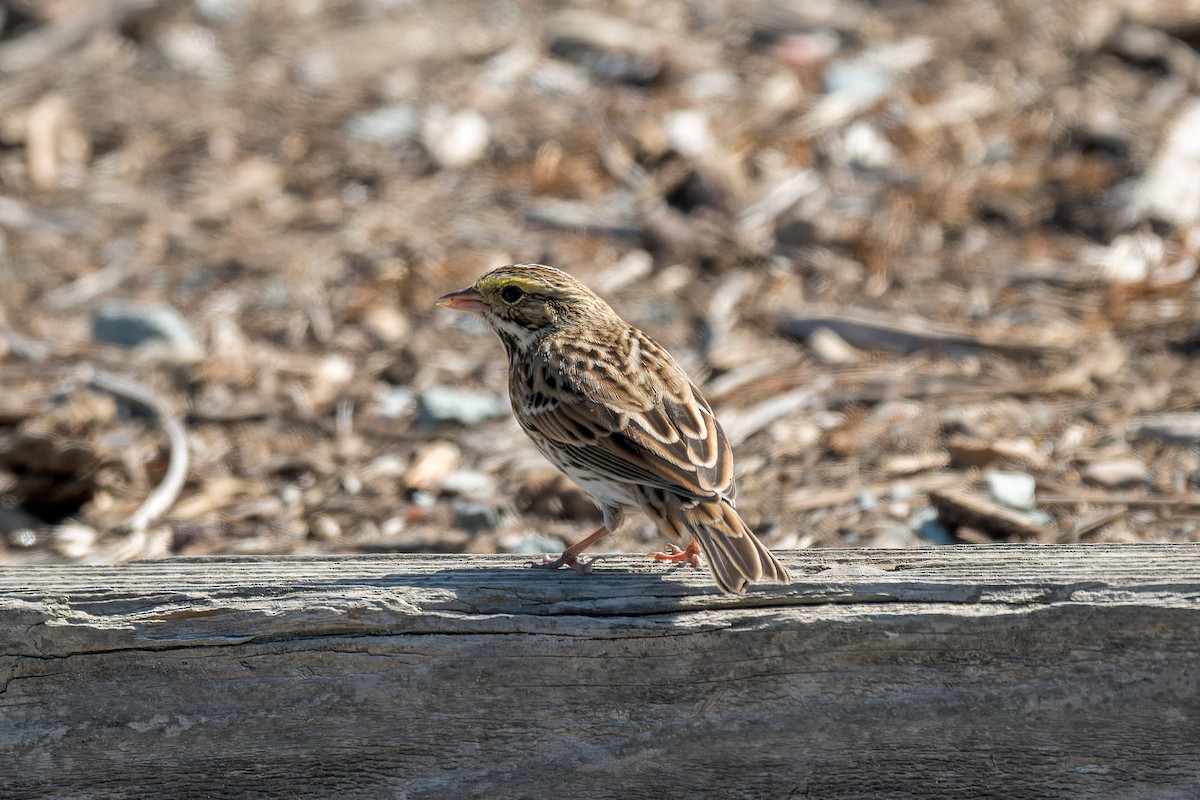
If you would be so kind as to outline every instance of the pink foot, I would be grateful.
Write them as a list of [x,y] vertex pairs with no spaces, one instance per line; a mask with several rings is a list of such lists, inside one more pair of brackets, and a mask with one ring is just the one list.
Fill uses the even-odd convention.
[[593,565],[602,557],[596,556],[585,560],[581,560],[574,556],[569,556],[565,553],[556,559],[552,559],[549,555],[545,555],[542,561],[529,562],[529,566],[533,568],[552,569],[558,569],[564,566],[582,574],[593,573]]
[[646,554],[652,557],[657,561],[664,561],[678,563],[688,563],[697,568],[701,567],[700,551],[694,540],[686,549],[681,549],[672,544],[667,544],[667,553],[653,552]]

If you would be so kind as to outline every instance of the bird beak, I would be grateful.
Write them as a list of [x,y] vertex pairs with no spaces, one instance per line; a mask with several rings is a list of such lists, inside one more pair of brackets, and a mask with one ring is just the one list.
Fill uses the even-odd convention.
[[481,313],[485,307],[482,295],[473,286],[443,295],[438,298],[435,305],[465,312]]

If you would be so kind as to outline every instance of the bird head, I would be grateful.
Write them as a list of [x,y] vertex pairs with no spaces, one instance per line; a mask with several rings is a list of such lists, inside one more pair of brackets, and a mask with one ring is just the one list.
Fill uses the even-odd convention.
[[547,266],[527,264],[516,264],[498,268],[486,274],[469,287],[444,295],[438,299],[437,305],[461,311],[479,314],[508,346],[515,345],[520,351],[548,334],[576,324],[598,323],[616,316],[611,308],[579,281],[563,271]]

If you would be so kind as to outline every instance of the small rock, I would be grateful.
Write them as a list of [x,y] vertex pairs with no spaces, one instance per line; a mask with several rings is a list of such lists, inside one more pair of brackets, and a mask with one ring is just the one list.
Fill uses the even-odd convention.
[[1024,473],[1014,472],[992,471],[987,474],[986,480],[989,490],[994,500],[1011,508],[1027,511],[1033,509],[1035,504],[1036,482],[1033,477]]
[[859,120],[847,127],[831,148],[831,156],[836,163],[867,169],[883,170],[892,166],[896,159],[895,150],[891,144],[874,126]]
[[303,490],[299,487],[289,483],[280,489],[279,496],[285,507],[292,509],[297,509],[301,508],[303,501]]
[[332,542],[338,540],[342,534],[341,526],[335,519],[328,515],[320,514],[314,518],[310,524],[309,532],[312,537],[321,541],[328,542]]
[[873,511],[877,509],[878,505],[878,498],[873,492],[867,491],[861,491],[856,497],[856,506],[863,511]]
[[10,547],[21,549],[25,549],[33,547],[38,541],[38,537],[35,531],[29,528],[18,528],[9,532],[6,538]]
[[894,525],[874,536],[868,546],[875,548],[906,548],[915,545],[913,531],[904,525]]
[[248,0],[193,0],[193,5],[198,15],[207,22],[215,24],[221,24],[235,21],[244,15],[250,4]]
[[473,164],[485,155],[491,136],[490,124],[478,110],[469,109],[452,114],[441,108],[435,108],[429,112],[422,127],[422,143],[435,162],[444,169],[453,169]]
[[1147,468],[1140,460],[1131,457],[1092,462],[1083,471],[1083,477],[1090,482],[1111,489],[1127,488],[1145,483],[1149,476]]
[[368,481],[382,479],[397,478],[403,475],[407,467],[407,463],[397,455],[391,453],[379,456],[367,465],[363,472],[363,478]]
[[866,59],[850,60],[838,60],[829,61],[824,73],[824,91],[828,94],[843,94],[854,98],[860,106],[867,106],[886,94],[892,88],[895,78],[882,65]]
[[590,75],[599,81],[618,83],[627,83],[637,86],[646,86],[654,82],[663,72],[663,63],[661,59],[643,54],[612,52],[606,52],[589,59],[587,64]]
[[301,54],[296,60],[293,69],[297,83],[305,89],[318,92],[331,91],[337,84],[342,75],[337,60],[334,54],[326,50],[319,49]]
[[469,533],[476,534],[495,529],[500,524],[501,516],[498,510],[491,505],[464,500],[455,500],[451,503],[455,524]]
[[154,342],[166,344],[171,356],[183,361],[197,360],[203,356],[203,349],[185,320],[173,307],[163,304],[146,304],[118,301],[111,301],[99,305],[93,313],[92,334],[95,341],[132,348]]
[[683,84],[683,90],[693,102],[701,103],[710,101],[735,97],[741,88],[741,82],[735,73],[726,70],[714,69],[700,72],[688,77]]
[[856,363],[862,360],[862,354],[831,329],[823,326],[815,329],[807,338],[807,344],[817,359],[826,365],[835,366],[842,366]]
[[1164,240],[1150,232],[1139,232],[1119,236],[1115,238],[1110,246],[1097,254],[1096,259],[1106,279],[1115,283],[1133,284],[1145,281],[1152,269],[1161,265],[1166,255],[1166,244]]
[[947,527],[936,519],[931,519],[920,523],[916,530],[917,535],[922,539],[936,545],[948,545],[956,543],[955,537]]
[[58,526],[53,530],[51,548],[60,555],[71,560],[80,560],[92,554],[98,537],[97,531],[85,525],[74,523],[67,523]]
[[477,501],[483,501],[494,496],[496,492],[495,481],[488,475],[478,471],[459,469],[446,476],[441,483],[441,492],[448,494],[452,494]]
[[399,516],[393,516],[383,522],[380,527],[380,533],[382,537],[389,538],[397,536],[405,529],[407,524],[404,518]]
[[383,384],[376,388],[375,398],[377,415],[383,419],[396,419],[413,411],[416,406],[416,399],[413,393],[405,387]]
[[957,540],[949,528],[939,520],[937,509],[931,506],[926,506],[914,512],[907,522],[908,529],[916,534],[920,539],[933,544],[941,545],[954,544]]
[[389,144],[398,144],[414,139],[420,130],[420,121],[416,113],[410,106],[403,104],[394,104],[356,114],[344,123],[342,127],[343,133],[351,139]]
[[716,141],[711,131],[708,115],[702,110],[684,110],[675,112],[667,117],[664,127],[668,143],[673,150],[683,156],[694,156],[716,147]]
[[451,422],[468,425],[505,415],[508,405],[498,396],[482,392],[451,387],[432,387],[419,397],[420,424],[434,424]]
[[[423,445],[417,452],[411,464],[405,472],[401,482],[409,489],[421,492],[428,492],[438,489],[445,477],[457,468],[461,460],[461,452],[455,444],[447,441],[435,441]],[[414,496],[414,502],[419,502],[418,498]]]
[[538,533],[530,533],[522,536],[510,537],[502,537],[498,543],[501,549],[509,553],[530,555],[553,554],[562,552],[565,548],[565,543],[560,538]]
[[343,388],[352,380],[355,374],[355,365],[348,357],[338,354],[332,354],[322,357],[310,366],[310,384],[309,395],[312,403],[317,406],[324,406],[332,403],[341,398]]
[[211,80],[219,80],[227,76],[231,69],[229,61],[219,49],[215,35],[209,29],[196,25],[175,25],[162,31],[155,41],[158,51],[174,69],[180,72]]
[[558,61],[545,61],[533,69],[530,75],[531,88],[538,94],[571,97],[583,94],[591,86],[586,72],[574,65]]
[[805,93],[803,85],[794,71],[785,69],[775,71],[763,79],[755,92],[754,104],[762,114],[783,114],[793,109],[804,99]]

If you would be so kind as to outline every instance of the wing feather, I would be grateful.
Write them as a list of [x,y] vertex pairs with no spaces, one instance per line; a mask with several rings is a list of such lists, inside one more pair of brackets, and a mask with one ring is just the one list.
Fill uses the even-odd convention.
[[691,499],[735,498],[731,449],[707,402],[668,353],[650,338],[629,327],[615,346],[583,341],[558,341],[546,348],[531,375],[531,392],[541,392],[549,400],[530,410],[525,422],[544,438],[553,441],[574,462],[613,480],[661,488]]

